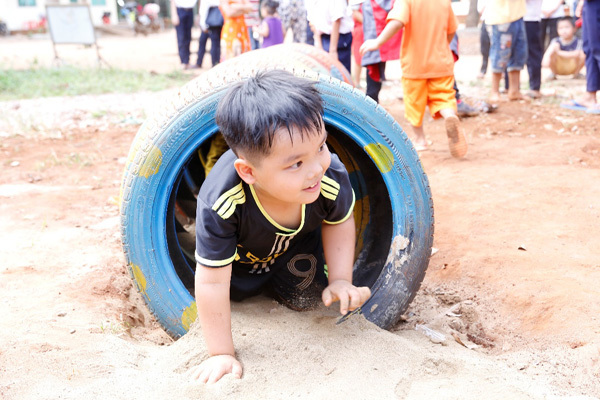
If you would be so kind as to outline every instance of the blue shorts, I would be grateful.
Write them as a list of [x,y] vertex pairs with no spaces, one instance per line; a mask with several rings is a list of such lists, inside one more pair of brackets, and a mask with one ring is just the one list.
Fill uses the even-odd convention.
[[494,25],[487,25],[488,33],[491,38],[490,59],[492,72],[497,73],[501,73],[506,70],[511,71],[522,70],[527,61],[528,55],[527,40],[524,22],[522,18],[518,20],[510,23]]

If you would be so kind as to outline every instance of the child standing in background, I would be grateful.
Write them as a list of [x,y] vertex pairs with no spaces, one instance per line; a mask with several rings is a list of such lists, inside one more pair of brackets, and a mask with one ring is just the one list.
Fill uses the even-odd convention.
[[219,0],[204,0],[200,2],[199,9],[199,23],[201,30],[201,34],[199,39],[199,43],[197,63],[197,68],[201,68],[206,50],[206,45],[209,37],[211,41],[210,51],[212,64],[213,67],[220,62],[220,39],[223,25],[209,25],[208,15],[212,8],[218,9],[220,2]]
[[276,16],[277,10],[279,3],[273,0],[264,0],[261,5],[261,12],[264,18],[257,30],[259,34],[263,39],[261,48],[266,48],[275,45],[283,43],[284,37],[282,22],[278,16]]
[[444,117],[451,155],[458,158],[466,156],[467,142],[457,114],[457,106],[454,88],[454,61],[449,45],[457,28],[457,22],[449,1],[445,0],[397,0],[388,15],[386,26],[376,39],[366,40],[361,47],[361,54],[378,49],[404,27],[401,49],[402,81],[405,107],[405,117],[412,126],[415,137],[415,149],[420,150],[427,150],[427,142],[423,128],[423,119],[426,107],[429,106],[431,115],[435,118]]
[[233,58],[243,53],[251,50],[251,46],[247,27],[245,23],[244,15],[252,12],[252,6],[248,0],[220,0],[220,10],[224,18],[224,23],[221,35],[221,61]]
[[527,39],[523,17],[526,13],[526,0],[488,0],[486,7],[486,23],[491,40],[490,58],[492,73],[492,84],[490,102],[498,102],[500,98],[500,80],[506,70],[508,73],[508,99],[512,101],[523,99],[520,89],[520,73],[527,61],[528,57]]
[[305,5],[306,7],[308,20],[314,32],[314,43],[315,47],[320,48],[330,53],[330,55],[339,60],[350,73],[351,70],[351,61],[352,31],[354,27],[354,21],[352,15],[352,11],[348,4],[347,0],[329,0],[325,1],[313,0],[307,0]]
[[[399,60],[400,45],[402,38],[402,31],[400,30],[389,40],[376,51],[366,52],[361,62],[362,66],[366,67],[367,71],[366,78],[366,95],[379,103],[379,96],[385,76],[386,61]],[[377,38],[377,35],[381,33],[385,27],[388,14],[392,8],[395,0],[370,0],[362,2],[363,24],[363,36],[365,40]]]
[[534,99],[541,98],[541,70],[542,66],[543,50],[541,42],[541,16],[542,0],[526,0],[526,12],[524,16],[524,23],[526,34],[528,54],[526,65],[529,78],[529,91],[528,96]]

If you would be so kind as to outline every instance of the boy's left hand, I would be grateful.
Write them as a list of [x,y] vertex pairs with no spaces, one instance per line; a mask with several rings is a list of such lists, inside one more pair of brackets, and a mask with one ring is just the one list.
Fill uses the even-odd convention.
[[361,306],[367,301],[371,294],[369,287],[356,287],[346,280],[336,280],[328,285],[322,293],[322,299],[325,305],[326,306],[330,306],[333,302],[340,301],[340,313],[343,315],[350,311],[352,311]]

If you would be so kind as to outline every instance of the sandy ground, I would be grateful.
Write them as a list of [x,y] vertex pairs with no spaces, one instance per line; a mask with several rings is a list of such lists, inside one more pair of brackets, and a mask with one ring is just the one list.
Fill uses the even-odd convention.
[[[434,247],[440,250],[433,256],[423,285],[401,324],[385,332],[358,317],[336,327],[334,309],[297,314],[263,297],[233,306],[234,339],[246,372],[242,380],[227,378],[212,387],[190,383],[186,371],[205,356],[205,348],[196,329],[174,343],[153,320],[128,277],[121,249],[117,200],[122,169],[133,137],[148,111],[172,91],[0,102],[0,255],[0,399],[159,398],[219,399],[344,398],[537,399],[600,398],[600,256],[600,127],[598,117],[560,108],[555,104],[583,88],[583,81],[562,80],[545,86],[546,97],[533,103],[501,103],[498,112],[464,120],[470,147],[467,159],[458,161],[449,156],[442,122],[427,120],[425,127],[434,145],[420,156],[432,187],[436,221]],[[174,48],[174,33],[135,38],[105,38],[126,49],[138,49],[127,65],[163,65],[166,71],[178,67],[174,51],[155,63],[159,49]],[[38,63],[52,62],[51,45],[42,39],[9,39],[0,43],[2,66],[25,64],[30,54],[37,54]],[[461,90],[473,99],[486,93],[489,82],[474,81],[477,57],[466,55],[459,61]],[[382,104],[406,127],[398,88],[393,83],[385,88]],[[445,336],[441,343],[415,329],[422,324]],[[104,57],[109,61],[109,44],[103,44]]]

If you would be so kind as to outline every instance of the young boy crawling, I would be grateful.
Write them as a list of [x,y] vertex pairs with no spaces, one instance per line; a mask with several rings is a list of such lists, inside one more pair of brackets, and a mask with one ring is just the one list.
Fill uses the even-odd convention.
[[230,149],[220,157],[203,184],[198,196],[196,227],[196,256],[195,294],[199,320],[210,357],[192,370],[192,377],[206,383],[212,383],[229,373],[241,378],[242,366],[236,358],[231,330],[230,298],[237,301],[265,292],[293,310],[303,310],[315,304],[309,300],[322,291],[321,297],[326,307],[339,300],[341,314],[357,308],[369,298],[370,290],[366,287],[356,287],[351,283],[355,242],[355,227],[353,215],[354,195],[346,170],[336,155],[331,154],[326,146],[327,133],[322,119],[323,111],[322,99],[313,82],[280,70],[259,73],[237,84],[228,91],[220,102],[216,114],[216,121]]

